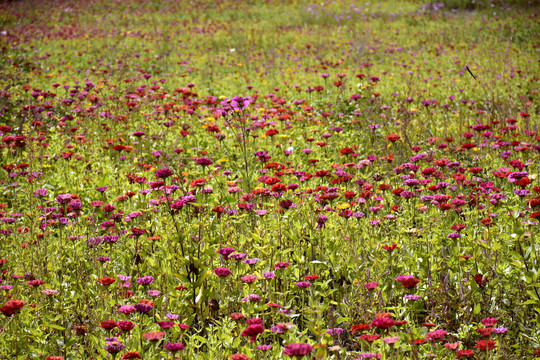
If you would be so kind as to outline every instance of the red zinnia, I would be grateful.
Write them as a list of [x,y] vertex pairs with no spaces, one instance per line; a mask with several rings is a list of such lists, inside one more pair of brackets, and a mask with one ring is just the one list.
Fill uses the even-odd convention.
[[386,140],[391,142],[395,142],[401,139],[401,137],[399,135],[395,134],[391,134],[386,137]]
[[257,324],[252,324],[254,325],[249,325],[241,334],[241,336],[248,336],[250,337],[250,341],[251,343],[255,342],[257,335],[263,333],[265,329],[263,325]]
[[371,329],[371,326],[368,324],[356,324],[358,325],[353,325],[351,328],[351,332],[354,333],[360,332],[362,331],[366,331]]
[[131,351],[133,352],[128,352],[123,355],[121,359],[123,360],[130,359],[142,359],[141,355],[136,351]]
[[415,288],[420,281],[420,280],[415,277],[409,277],[411,278],[407,278],[402,281],[402,284],[405,289]]
[[111,320],[105,320],[107,321],[102,321],[100,326],[104,329],[106,330],[110,330],[115,328],[117,327],[117,323],[115,321]]
[[456,358],[465,357],[473,357],[474,355],[474,354],[473,350],[469,349],[464,349],[466,350],[458,350],[456,353]]
[[113,284],[116,280],[114,278],[108,277],[104,277],[100,279],[99,278],[98,282],[103,285],[107,286]]
[[491,340],[479,340],[481,341],[477,341],[477,343],[474,347],[480,350],[491,350],[497,347],[496,344],[496,342]]

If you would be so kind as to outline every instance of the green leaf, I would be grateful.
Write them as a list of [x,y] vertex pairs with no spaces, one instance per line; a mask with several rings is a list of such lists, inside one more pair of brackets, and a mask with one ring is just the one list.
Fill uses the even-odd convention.
[[475,305],[473,311],[474,314],[476,315],[480,313],[481,309],[481,305],[479,303]]
[[45,322],[45,326],[50,327],[50,328],[62,331],[66,330],[65,329],[65,328],[55,324]]

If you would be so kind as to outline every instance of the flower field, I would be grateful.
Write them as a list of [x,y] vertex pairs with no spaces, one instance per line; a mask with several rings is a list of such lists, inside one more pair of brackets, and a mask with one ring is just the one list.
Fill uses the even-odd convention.
[[204,359],[208,360],[285,359],[532,359],[540,356],[540,183],[539,172],[540,2],[401,1],[218,1],[20,0],[0,4],[0,359]]

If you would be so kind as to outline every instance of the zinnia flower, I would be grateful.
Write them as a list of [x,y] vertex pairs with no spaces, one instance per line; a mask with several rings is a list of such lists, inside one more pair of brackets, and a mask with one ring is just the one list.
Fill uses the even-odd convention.
[[175,352],[180,351],[185,349],[185,345],[181,343],[168,343],[164,345],[164,348],[172,352]]
[[249,325],[241,334],[241,336],[248,336],[250,337],[250,341],[251,343],[255,342],[257,335],[263,333],[265,329],[263,325],[257,324],[252,324],[254,325]]
[[314,349],[312,345],[300,343],[294,343],[285,346],[284,349],[283,353],[290,356],[298,356],[296,357],[304,356],[311,353]]

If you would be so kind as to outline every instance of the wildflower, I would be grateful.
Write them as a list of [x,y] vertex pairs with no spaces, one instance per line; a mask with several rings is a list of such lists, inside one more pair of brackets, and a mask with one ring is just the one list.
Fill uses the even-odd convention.
[[129,321],[123,321],[123,320],[117,322],[117,326],[120,330],[124,332],[128,332],[132,330],[133,329],[135,325],[133,322]]
[[481,341],[477,341],[475,347],[476,348],[480,350],[492,350],[496,348],[496,342],[491,340],[479,340]]
[[494,333],[498,334],[502,334],[507,332],[508,330],[507,328],[503,327],[497,327],[499,328],[494,328]]
[[152,332],[148,333],[143,333],[143,337],[150,341],[157,341],[161,339],[165,334],[165,332]]
[[267,351],[271,349],[272,347],[272,345],[258,345],[257,348],[261,351]]
[[290,266],[290,263],[288,262],[276,262],[274,266],[276,270],[280,270],[285,269],[289,266]]
[[271,272],[265,272],[261,275],[266,279],[269,280],[274,278],[276,276],[275,273]]
[[105,341],[106,341],[106,345],[104,348],[106,351],[112,354],[116,354],[124,349],[125,347],[117,338],[113,337],[109,338],[106,338]]
[[420,280],[413,276],[407,275],[401,275],[395,278],[397,279],[394,280],[401,282],[404,288],[408,289],[416,287]]
[[339,336],[343,331],[343,329],[341,328],[332,328],[327,330],[327,334],[328,334],[332,336]]
[[246,275],[242,277],[241,276],[241,280],[245,283],[249,284],[253,283],[258,279],[257,275]]
[[301,282],[296,283],[296,286],[300,288],[306,288],[311,286],[312,284],[309,282],[305,281],[301,281]]
[[394,336],[396,337],[389,337],[381,339],[385,342],[385,343],[389,345],[392,344],[393,344],[399,340],[401,338],[398,336]]
[[243,354],[234,354],[228,359],[231,360],[252,360],[249,357]]
[[464,349],[466,350],[458,350],[456,353],[456,358],[465,357],[474,357],[474,353],[473,350],[469,349]]
[[353,333],[361,332],[362,331],[367,331],[371,329],[371,326],[368,324],[358,324],[352,326],[350,331]]
[[185,349],[185,345],[181,343],[168,343],[164,345],[164,348],[172,352],[175,352],[180,351]]
[[392,319],[388,318],[377,318],[373,320],[370,325],[373,327],[382,328],[389,328],[395,325],[394,321]]
[[438,339],[442,340],[443,338],[447,333],[447,331],[441,329],[430,332],[429,331],[426,335],[426,339],[428,339],[433,341],[440,340]]
[[317,220],[317,224],[318,224],[316,228],[317,230],[322,229],[326,227],[325,224],[328,220],[328,217],[324,215],[320,214],[319,215]]
[[399,135],[395,134],[391,134],[386,137],[386,140],[390,142],[395,142],[401,139],[401,137]]
[[237,321],[244,319],[246,317],[241,313],[231,313],[229,316],[232,320]]
[[393,245],[384,245],[380,247],[390,253],[397,248],[398,248],[396,243],[391,244]]
[[233,253],[236,250],[231,247],[224,247],[226,248],[221,248],[217,250],[217,253],[223,256],[223,258],[226,262],[229,258],[229,255]]
[[107,321],[102,321],[100,326],[104,329],[107,330],[111,330],[117,327],[117,323],[115,321],[111,320],[105,320]]
[[153,307],[153,305],[151,304],[144,303],[141,303],[134,305],[135,309],[139,312],[145,314],[151,311]]
[[371,290],[375,289],[378,285],[380,283],[376,282],[371,282],[363,285],[367,290]]
[[489,327],[493,327],[498,321],[498,319],[496,318],[485,318],[481,320],[481,322],[484,326]]
[[118,311],[126,315],[128,315],[135,311],[136,311],[135,306],[131,305],[125,305],[118,308]]
[[54,294],[58,293],[58,290],[48,289],[43,289],[45,290],[40,291],[44,294],[48,296],[54,295]]
[[361,341],[362,340],[364,340],[368,342],[372,342],[380,338],[380,335],[376,334],[375,335],[371,334],[364,334],[360,336]]
[[145,277],[140,277],[136,279],[136,282],[141,285],[148,285],[152,283],[154,279],[152,276],[143,276]]
[[303,278],[307,281],[313,281],[318,279],[319,277],[318,275],[314,274],[310,275],[308,275]]
[[241,336],[248,336],[250,337],[250,341],[251,343],[255,342],[257,335],[263,333],[265,329],[263,325],[257,324],[252,324],[254,325],[249,325],[241,334]]
[[157,169],[154,175],[156,178],[161,179],[171,177],[169,176],[173,175],[173,171],[170,169],[167,168]]
[[161,321],[157,322],[158,326],[163,329],[168,329],[175,325],[176,324],[172,321]]
[[221,268],[216,268],[214,271],[215,274],[220,277],[223,278],[227,277],[233,273],[227,268],[225,267],[219,267]]
[[284,349],[283,353],[290,356],[298,356],[296,357],[304,356],[311,353],[314,349],[312,345],[300,343],[294,343],[285,346]]
[[121,360],[136,359],[142,359],[141,355],[136,351],[131,351],[133,352],[128,352],[123,355],[121,359]]
[[455,351],[456,350],[458,349],[461,344],[461,342],[457,342],[455,343],[445,343],[444,345],[447,349]]
[[481,336],[485,337],[489,337],[494,331],[494,329],[492,328],[480,328],[476,330]]
[[483,276],[480,274],[476,274],[474,277],[475,282],[482,288],[483,288],[487,285],[488,281],[488,277],[487,276]]
[[383,354],[377,353],[358,353],[359,359],[354,359],[352,360],[369,359],[381,359],[382,355]]

